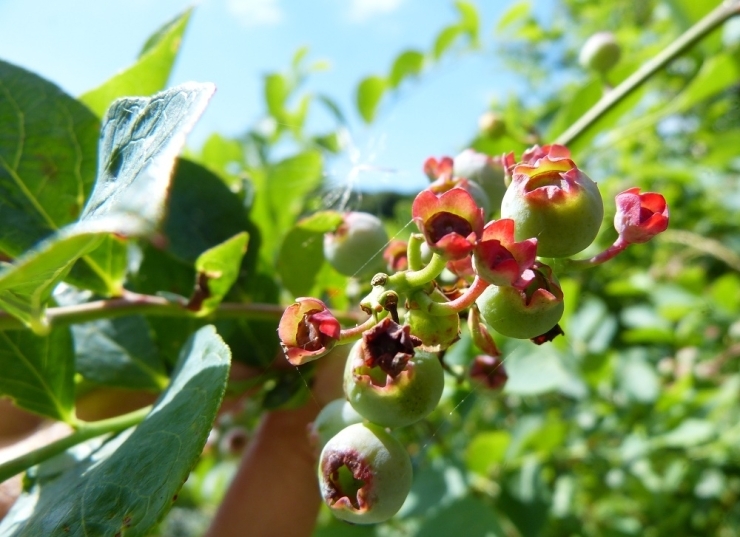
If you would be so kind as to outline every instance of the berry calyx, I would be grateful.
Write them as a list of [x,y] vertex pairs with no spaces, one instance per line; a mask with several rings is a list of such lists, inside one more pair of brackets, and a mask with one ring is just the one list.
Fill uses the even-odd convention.
[[444,372],[436,355],[421,351],[414,351],[414,346],[420,342],[411,335],[409,326],[401,326],[386,318],[372,329],[365,332],[362,339],[355,343],[349,354],[344,375],[344,389],[346,397],[358,413],[371,422],[388,427],[402,427],[416,422],[427,416],[438,404],[444,385]]

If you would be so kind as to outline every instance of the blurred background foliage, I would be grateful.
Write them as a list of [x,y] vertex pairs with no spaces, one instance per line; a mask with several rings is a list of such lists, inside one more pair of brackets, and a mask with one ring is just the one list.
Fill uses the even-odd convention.
[[[501,393],[450,375],[442,404],[427,420],[397,432],[414,457],[415,477],[411,495],[397,518],[376,527],[348,526],[321,512],[315,537],[394,536],[740,536],[740,143],[740,23],[732,18],[596,122],[570,145],[578,166],[600,185],[607,213],[601,233],[587,253],[596,253],[613,242],[613,195],[632,186],[664,194],[672,211],[669,230],[649,244],[635,246],[602,267],[578,272],[555,266],[566,293],[565,336],[543,346],[499,337],[510,382]],[[378,106],[409,79],[423,79],[443,55],[464,54],[498,55],[526,86],[525,92],[501,96],[489,109],[504,118],[506,130],[493,137],[476,129],[478,118],[470,117],[471,139],[459,143],[493,155],[551,142],[603,96],[712,9],[718,3],[683,0],[556,0],[544,11],[538,2],[516,2],[493,28],[480,27],[474,4],[457,1],[458,19],[441,30],[429,50],[407,50],[390,59],[388,73],[370,74],[355,87],[357,110],[341,110],[330,95],[305,93],[302,84],[326,68],[305,49],[297,50],[290,66],[264,76],[264,119],[236,139],[213,134],[199,150],[190,149],[180,164],[171,191],[171,217],[164,223],[167,244],[141,246],[126,285],[137,292],[189,295],[195,273],[192,264],[199,254],[243,229],[250,230],[249,249],[239,278],[226,300],[281,304],[299,295],[321,296],[337,310],[349,310],[363,287],[338,274],[322,261],[321,235],[332,227],[332,218],[308,217],[320,210],[362,209],[382,216],[391,232],[402,238],[410,232],[410,197],[396,192],[358,193],[347,185],[327,185],[324,171],[333,158],[353,158],[347,141],[347,113],[357,113],[368,124],[375,120]],[[157,535],[201,535],[234,472],[240,453],[263,410],[299,404],[306,396],[311,364],[294,371],[270,367],[278,350],[275,320],[222,320],[217,326],[239,361],[264,372],[255,381],[231,384],[231,394],[252,390],[255,396],[220,417],[205,452]],[[622,48],[621,62],[603,78],[578,66],[578,51],[590,34],[604,30],[613,31]],[[164,358],[157,370],[171,368],[178,348],[200,321],[151,317],[144,332]],[[462,370],[478,353],[466,333],[445,358],[452,371]],[[145,47],[141,58],[187,23],[188,11]],[[332,119],[319,131],[309,130],[307,118],[320,109]],[[99,90],[82,97],[93,104],[116,97]],[[130,378],[107,380],[108,385],[131,388]],[[216,215],[203,210],[203,199],[222,209]],[[454,95],[446,105],[454,113]]]

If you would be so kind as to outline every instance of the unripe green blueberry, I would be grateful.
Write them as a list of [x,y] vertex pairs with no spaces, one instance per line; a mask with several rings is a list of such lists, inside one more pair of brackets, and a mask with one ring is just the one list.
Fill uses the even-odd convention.
[[415,352],[401,370],[393,375],[376,366],[369,366],[365,341],[361,340],[354,345],[349,354],[344,375],[344,391],[350,403],[358,413],[371,422],[390,428],[406,426],[421,420],[434,410],[440,400],[444,385],[444,373],[437,355],[422,351]]
[[495,139],[501,137],[506,131],[506,123],[503,116],[499,113],[492,111],[486,111],[479,117],[478,124],[481,134],[490,138]]
[[579,62],[584,68],[593,70],[602,73],[606,73],[618,63],[621,53],[621,48],[612,32],[598,32],[590,37],[583,46],[580,52],[579,58]]
[[509,337],[523,339],[534,338],[546,333],[558,323],[564,311],[563,294],[555,277],[546,265],[537,264],[534,269],[535,277],[528,287],[522,290],[509,286],[489,285],[475,302],[486,324],[501,334]]
[[515,238],[518,242],[530,238],[537,238],[537,255],[545,257],[566,257],[577,253],[589,246],[596,236],[603,218],[603,203],[597,185],[568,158],[552,158],[546,156],[531,163],[517,165],[514,169],[511,184],[504,195],[501,206],[501,217],[513,219],[516,223]]
[[[431,315],[419,309],[417,304],[412,299],[405,315],[404,324],[409,325],[411,335],[418,337],[422,343],[419,349],[430,352],[436,352],[446,349],[453,343],[459,339],[459,315],[455,313],[448,315]],[[430,296],[433,301],[442,303],[449,301],[439,289],[434,289]]]
[[318,470],[319,486],[324,501],[335,517],[356,524],[371,524],[386,521],[398,512],[408,495],[412,482],[412,468],[410,458],[402,444],[383,428],[373,424],[354,424],[343,429],[328,441],[321,453]]
[[346,399],[341,398],[330,402],[320,411],[316,418],[310,426],[309,435],[311,441],[320,451],[328,441],[331,438],[347,426],[362,422],[363,418],[349,403]]
[[504,179],[504,170],[499,160],[471,149],[466,149],[454,158],[453,172],[456,177],[463,177],[480,185],[488,198],[491,211],[496,212],[507,189]]
[[339,272],[347,276],[367,276],[383,270],[384,264],[382,254],[388,241],[388,235],[380,219],[371,214],[362,212],[349,212],[344,215],[344,219],[334,232],[326,233],[324,237],[324,256],[332,267]]

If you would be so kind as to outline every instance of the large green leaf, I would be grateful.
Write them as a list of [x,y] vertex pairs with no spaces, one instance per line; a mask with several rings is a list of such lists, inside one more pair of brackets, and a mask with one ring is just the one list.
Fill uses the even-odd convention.
[[14,258],[60,228],[78,218],[95,178],[96,149],[99,132],[99,120],[87,108],[64,93],[55,85],[19,67],[0,61],[0,180],[0,249]]
[[165,88],[178,53],[184,32],[187,26],[192,10],[190,8],[160,28],[146,43],[143,50],[136,63],[111,78],[98,87],[87,92],[79,99],[98,115],[102,116],[112,102],[116,99],[127,96],[149,96]]
[[0,396],[10,397],[18,407],[58,420],[73,421],[74,391],[74,356],[72,338],[68,327],[57,327],[47,337],[40,337],[28,331],[0,331]]
[[101,139],[98,180],[79,221],[64,228],[0,272],[0,305],[40,333],[44,330],[43,314],[45,305],[53,288],[67,273],[75,261],[98,245],[106,235],[145,236],[154,232],[163,216],[174,160],[184,144],[186,136],[203,111],[215,89],[212,84],[187,83],[149,98],[128,98],[119,100],[111,106],[104,121]]
[[277,269],[284,286],[296,297],[308,295],[313,287],[317,276],[324,262],[323,247],[323,236],[326,232],[335,230],[342,220],[341,214],[333,211],[323,211],[301,220],[287,233],[281,247],[277,262]]
[[202,450],[223,396],[229,368],[230,352],[211,325],[196,332],[183,348],[172,382],[146,418],[139,426],[103,443],[94,441],[77,447],[45,463],[29,474],[30,485],[0,525],[0,534],[13,537],[51,535],[79,536],[124,534],[130,537],[148,535],[148,530],[158,522],[170,507]]
[[76,358],[76,369],[84,378],[97,384],[132,389],[161,390],[166,384],[168,379],[164,364],[154,343],[148,321],[142,316],[129,316],[113,319],[106,319],[72,326]]
[[378,105],[388,85],[385,78],[378,76],[371,76],[362,80],[357,88],[356,103],[361,116],[366,123],[372,123],[376,115]]
[[244,231],[250,234],[250,251],[254,249],[254,255],[248,253],[247,268],[252,267],[259,245],[259,240],[256,228],[247,217],[243,202],[219,177],[205,167],[185,159],[179,159],[172,181],[168,213],[162,227],[168,242],[167,251],[179,259],[191,264],[205,251]]

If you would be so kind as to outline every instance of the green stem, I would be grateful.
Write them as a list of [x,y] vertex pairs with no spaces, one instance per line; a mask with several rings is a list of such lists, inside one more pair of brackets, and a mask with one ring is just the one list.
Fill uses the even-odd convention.
[[459,297],[451,301],[445,302],[436,302],[427,294],[423,291],[419,291],[412,296],[412,300],[416,302],[419,309],[431,315],[435,316],[454,315],[472,306],[475,301],[490,284],[477,276],[470,287]]
[[59,454],[76,445],[88,440],[104,434],[120,432],[143,421],[152,407],[146,407],[124,415],[95,422],[78,422],[76,431],[70,435],[28,453],[6,462],[0,465],[0,483],[54,456]]
[[701,40],[731,17],[740,14],[740,1],[736,0],[722,2],[722,3],[690,28],[652,59],[645,63],[635,72],[612,90],[607,93],[591,108],[554,141],[554,143],[568,146],[582,135],[600,118],[641,86],[655,74],[672,61]]
[[377,315],[372,315],[364,322],[352,328],[341,330],[338,344],[345,344],[350,343],[358,339],[362,336],[362,333],[374,326],[387,315],[387,312],[380,312],[383,314]]
[[423,269],[416,271],[407,271],[396,273],[388,279],[388,288],[398,289],[420,287],[425,285],[435,279],[442,271],[446,266],[447,260],[442,256],[435,253],[428,264]]
[[425,239],[422,234],[414,233],[409,237],[407,248],[407,255],[408,269],[411,271],[419,271],[423,266],[421,255],[421,246]]
[[[105,318],[111,318],[139,314],[153,316],[199,318],[196,312],[186,309],[185,305],[156,296],[126,292],[122,297],[96,301],[70,306],[47,308],[47,319],[50,326],[61,326],[92,321]],[[248,303],[222,303],[207,319],[228,319],[279,320],[285,310],[282,306],[274,304]],[[6,312],[0,310],[0,330],[11,330],[27,328],[20,320]],[[333,312],[336,318],[341,322],[354,323],[358,320],[356,315],[349,313]]]

